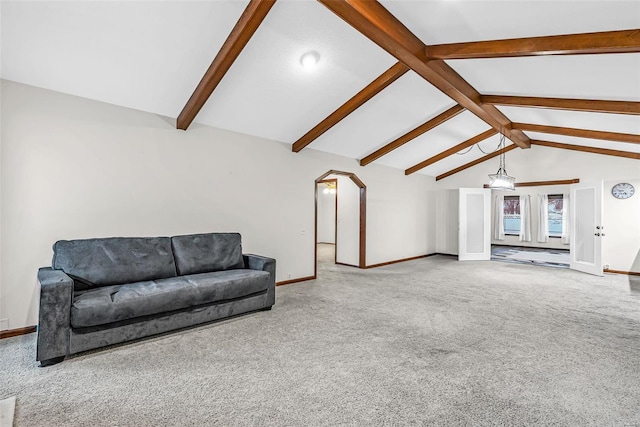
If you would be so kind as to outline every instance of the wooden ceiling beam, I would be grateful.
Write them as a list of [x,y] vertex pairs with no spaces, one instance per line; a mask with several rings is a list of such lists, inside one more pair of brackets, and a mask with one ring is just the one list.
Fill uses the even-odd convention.
[[601,54],[640,52],[640,29],[629,30],[537,37],[445,44],[428,46],[426,52],[427,58],[445,60],[458,59],[493,58],[550,55]]
[[[537,140],[531,140],[531,146],[535,145],[561,149],[585,152],[604,155],[635,159],[640,160],[640,153],[628,152],[624,151],[568,144]],[[449,171],[436,177],[436,181],[440,180],[466,169],[472,167],[485,161],[512,150],[517,147],[514,145],[510,145],[502,149],[498,150],[488,155]]]
[[494,129],[490,129],[469,139],[459,144],[436,155],[405,170],[405,175],[409,175],[418,171],[428,166],[454,154],[464,149],[474,145],[496,134],[498,132]]
[[362,34],[378,45],[448,96],[498,131],[503,133],[517,145],[527,149],[530,145],[528,137],[522,132],[517,130],[511,131],[511,122],[496,107],[481,104],[479,93],[457,73],[442,60],[435,60],[429,61],[426,55],[427,46],[386,9],[379,2],[370,0],[317,0]]
[[369,100],[399,78],[406,73],[409,69],[405,64],[398,62],[386,71],[345,103],[303,136],[293,143],[292,148],[292,152],[299,152],[316,139]]
[[211,64],[181,112],[177,119],[177,128],[183,130],[187,129],[239,55],[262,22],[276,0],[251,0],[247,6]]
[[640,102],[630,101],[616,101],[598,100],[576,99],[536,97],[493,95],[481,95],[481,104],[486,104],[507,106],[530,107],[591,112],[621,114],[640,115]]
[[490,159],[517,148],[518,147],[514,145],[510,145],[506,147],[498,150],[490,154],[475,160],[459,167],[449,171],[436,177],[436,181],[440,180],[474,166],[478,164],[482,163]]
[[[541,186],[564,185],[568,185],[578,183],[580,182],[580,179],[576,178],[577,179],[559,180],[545,181],[523,182],[518,183],[517,181],[514,185],[516,187],[526,187]],[[484,184],[482,188],[490,188],[490,184]]]
[[514,129],[518,129],[524,131],[528,131],[551,134],[585,138],[620,142],[640,144],[640,135],[636,134],[631,134],[612,132],[560,127],[525,123],[514,123],[512,125]]
[[[543,141],[532,139],[531,141],[531,145],[537,145],[544,147],[559,148],[565,150],[581,151],[586,153],[603,154],[607,156],[624,157],[624,158],[640,160],[640,153],[634,153],[629,151],[611,150],[607,148],[589,147],[580,145],[566,144],[562,144],[558,142]],[[436,177],[436,181],[440,180],[469,168],[476,165],[498,156],[512,150],[517,147],[514,145],[510,145],[506,147],[473,161],[437,176]]]
[[640,160],[640,153],[631,152],[595,147],[591,147],[571,144],[567,144],[538,140],[532,140],[530,144],[534,145],[543,146],[562,149],[569,150],[613,156]]
[[400,147],[410,141],[452,118],[464,111],[464,108],[457,104],[452,107],[417,127],[393,141],[372,153],[360,160],[360,165],[365,166],[379,158]]

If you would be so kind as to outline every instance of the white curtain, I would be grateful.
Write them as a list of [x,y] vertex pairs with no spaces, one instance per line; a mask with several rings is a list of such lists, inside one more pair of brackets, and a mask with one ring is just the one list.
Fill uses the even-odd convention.
[[521,224],[520,226],[519,241],[531,242],[531,214],[530,199],[530,195],[520,195],[519,198],[520,216]]
[[538,194],[538,224],[537,241],[541,243],[548,242],[549,240],[548,212],[548,194]]
[[505,240],[504,225],[504,196],[501,194],[497,194],[495,198],[494,222],[493,227],[494,240]]
[[561,241],[563,244],[570,245],[570,230],[569,211],[570,207],[569,194],[564,192],[563,197],[562,222],[562,228]]

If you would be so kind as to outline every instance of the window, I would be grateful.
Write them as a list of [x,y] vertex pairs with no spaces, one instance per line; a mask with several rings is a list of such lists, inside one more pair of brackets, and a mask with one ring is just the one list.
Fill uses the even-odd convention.
[[548,221],[549,237],[561,237],[563,232],[562,228],[563,220],[562,222],[563,214],[563,197],[560,193],[556,195],[548,195]]
[[504,231],[506,235],[519,235],[521,226],[520,205],[519,200],[519,196],[504,196],[503,210],[504,218],[503,217],[504,225]]
[[[519,235],[521,227],[521,220],[519,196],[504,196],[503,211],[503,215],[504,231],[505,235]],[[563,194],[556,194],[554,195],[548,195],[548,228],[550,237],[561,237],[563,232],[562,228],[563,224]]]

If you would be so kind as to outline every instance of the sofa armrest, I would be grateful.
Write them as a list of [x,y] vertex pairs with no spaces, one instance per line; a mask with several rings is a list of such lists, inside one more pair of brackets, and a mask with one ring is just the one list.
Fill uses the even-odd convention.
[[243,254],[244,263],[246,268],[257,270],[266,271],[270,273],[270,281],[267,294],[267,303],[265,308],[270,307],[275,304],[275,288],[276,266],[276,260],[272,258],[251,254]]
[[36,360],[41,362],[66,356],[69,351],[70,317],[73,294],[73,280],[61,270],[54,270],[50,268],[40,268],[37,277],[40,287],[39,317]]

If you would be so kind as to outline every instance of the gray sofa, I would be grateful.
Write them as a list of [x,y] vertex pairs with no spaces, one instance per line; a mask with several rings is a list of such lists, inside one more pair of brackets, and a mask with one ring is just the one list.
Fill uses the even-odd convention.
[[62,361],[68,355],[257,310],[268,310],[275,302],[275,259],[242,253],[241,236],[236,233],[210,233],[169,237],[137,238],[104,238],[81,240],[59,241],[54,244],[52,268],[39,268],[40,304],[36,359],[44,366]]

